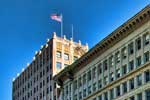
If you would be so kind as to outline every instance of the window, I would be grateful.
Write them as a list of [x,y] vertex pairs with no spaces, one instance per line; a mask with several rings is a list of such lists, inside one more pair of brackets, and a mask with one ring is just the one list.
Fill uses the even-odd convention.
[[106,75],[104,78],[104,85],[107,85],[108,83],[108,77]]
[[141,56],[140,56],[136,58],[136,65],[137,67],[141,65]]
[[69,60],[69,55],[65,53],[64,54],[64,60]]
[[131,90],[134,89],[134,78],[133,78],[129,80],[130,88]]
[[98,66],[98,74],[99,76],[102,72],[102,69],[101,62]]
[[96,83],[94,83],[93,86],[93,91],[96,91]]
[[150,71],[146,71],[145,74],[145,81],[148,82],[150,81]]
[[134,68],[134,61],[133,60],[129,62],[129,71],[132,71]]
[[108,100],[108,93],[106,91],[104,94],[104,100]]
[[99,89],[102,88],[102,81],[100,80],[98,80],[98,87]]
[[116,60],[116,63],[119,63],[120,61],[120,53],[119,50],[116,54],[116,58],[115,56]]
[[131,99],[129,100],[135,100],[134,96],[133,96],[129,98]]
[[75,62],[78,58],[79,57],[74,56],[74,60]]
[[112,100],[114,97],[114,89],[111,89],[110,92],[110,100]]
[[88,89],[88,94],[91,94],[91,86],[89,86]]
[[146,100],[150,100],[150,90],[146,90],[145,93],[146,91]]
[[141,48],[141,39],[139,37],[136,41],[136,50],[140,50]]
[[86,84],[86,74],[84,74],[83,77],[83,84]]
[[144,44],[145,46],[149,44],[149,38],[150,40],[149,34],[145,34],[144,37]]
[[98,100],[102,100],[102,96],[100,96],[102,95],[98,96]]
[[104,68],[103,66],[105,72],[108,68],[107,64],[107,60],[106,59],[103,63]]
[[137,100],[142,100],[142,93],[138,93],[140,94],[137,94]]
[[108,66],[113,67],[114,66],[113,57],[112,55],[109,59],[109,63],[110,65]]
[[132,55],[134,53],[133,42],[128,45],[129,49],[129,55]]
[[119,78],[120,76],[120,69],[117,69],[116,72],[116,77]]
[[124,65],[122,68],[122,73],[123,75],[127,73],[127,65]]
[[83,92],[83,97],[86,97],[86,89],[84,89]]
[[58,50],[56,54],[57,58],[61,58],[61,52],[59,51]]
[[64,67],[67,67],[68,65],[69,64],[64,64]]
[[81,76],[78,80],[78,86],[81,87],[82,85]]
[[77,80],[75,80],[74,83],[74,90],[78,89],[77,88]]
[[144,63],[148,62],[149,60],[149,53],[148,50],[145,54],[144,52]]
[[110,76],[110,80],[111,82],[114,81],[114,73],[111,73]]
[[127,82],[124,82],[123,85],[123,93],[127,93]]
[[120,86],[117,86],[116,89],[116,95],[119,96],[120,96]]
[[137,86],[141,86],[142,84],[142,75],[141,74],[137,76]]
[[57,69],[61,69],[61,64],[62,63],[58,62],[56,64]]
[[82,92],[79,92],[79,100],[82,100]]
[[89,71],[88,74],[88,81],[92,80],[91,79],[91,71]]
[[122,56],[122,59],[125,59],[127,56],[127,51],[125,46],[122,50],[122,54],[121,52]]
[[94,67],[92,71],[92,76],[94,80],[96,77],[96,67]]

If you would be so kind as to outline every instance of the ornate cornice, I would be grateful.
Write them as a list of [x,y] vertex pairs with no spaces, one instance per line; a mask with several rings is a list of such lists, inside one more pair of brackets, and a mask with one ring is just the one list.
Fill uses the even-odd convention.
[[109,35],[97,44],[85,54],[79,59],[71,65],[67,67],[55,76],[54,75],[54,80],[62,79],[60,80],[64,81],[67,77],[68,78],[66,74],[68,71],[72,71],[72,73],[76,73],[77,72],[88,64],[107,50],[115,45],[115,44],[123,39],[140,27],[144,24],[150,20],[150,7],[149,5],[147,6],[138,13],[123,24],[114,31]]

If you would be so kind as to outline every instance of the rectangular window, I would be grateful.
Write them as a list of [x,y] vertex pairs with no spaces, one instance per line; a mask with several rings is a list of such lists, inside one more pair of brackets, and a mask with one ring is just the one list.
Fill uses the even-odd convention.
[[127,72],[127,65],[124,65],[122,68],[122,73],[124,76]]
[[106,59],[103,63],[104,72],[105,71],[108,69],[107,63],[107,61]]
[[129,62],[129,71],[132,71],[134,68],[134,61],[133,60]]
[[148,62],[149,60],[149,52],[148,50],[145,54],[144,52],[144,63]]
[[88,74],[88,81],[92,80],[91,79],[91,71],[89,71]]
[[64,54],[64,60],[69,60],[69,55],[65,53]]
[[86,84],[86,74],[84,74],[83,77],[83,84]]
[[62,63],[58,62],[56,64],[57,69],[61,69],[61,64]]
[[134,52],[133,42],[128,45],[129,51],[129,55],[132,55]]
[[144,37],[144,44],[145,46],[149,44],[149,38],[150,40],[149,34],[145,34]]
[[150,81],[150,71],[149,70],[145,72],[145,81],[148,82]]
[[86,97],[86,89],[84,89],[83,92],[83,97]]
[[141,48],[141,38],[138,38],[136,41],[136,50],[140,50]]
[[114,89],[111,89],[110,92],[110,100],[112,100],[114,97]]
[[92,76],[94,80],[96,77],[96,68],[97,67],[93,68],[92,72]]
[[100,96],[102,95],[98,96],[98,100],[102,100],[102,96]]
[[127,51],[125,46],[122,50],[121,55],[122,55],[122,59],[126,59],[127,55]]
[[61,58],[61,53],[62,52],[58,51],[56,53],[57,58]]
[[94,83],[93,86],[93,91],[96,91],[96,83]]
[[119,63],[120,61],[120,53],[119,50],[116,54],[116,58],[115,56],[116,60],[116,63]]
[[110,80],[111,82],[114,81],[114,73],[111,73],[110,76]]
[[119,78],[120,76],[120,69],[117,69],[116,72],[116,77]]
[[104,85],[107,85],[108,83],[108,77],[106,75],[104,78]]
[[68,65],[69,64],[64,64],[64,67],[67,67]]
[[99,76],[102,72],[102,67],[101,63],[99,64],[98,65],[98,74]]
[[82,85],[81,76],[78,80],[78,86],[81,87]]
[[136,58],[136,65],[138,68],[141,64],[141,56],[140,56]]
[[142,93],[138,93],[140,94],[137,94],[137,100],[142,100]]
[[150,90],[146,90],[145,93],[146,91],[146,100],[150,100]]
[[109,59],[109,66],[112,67],[114,66],[113,57],[112,55]]
[[108,93],[106,91],[104,94],[104,100],[108,100]]
[[130,90],[134,89],[134,78],[133,78],[129,80],[130,88]]
[[116,89],[116,93],[117,91],[116,95],[119,96],[120,96],[120,86],[117,86]]
[[88,89],[88,94],[91,94],[91,86],[89,86]]
[[124,82],[123,85],[123,93],[127,93],[127,82]]
[[77,80],[75,80],[73,86],[74,86],[74,90],[78,89],[77,88]]
[[98,80],[98,87],[99,89],[102,88],[102,81],[100,80]]
[[134,96],[133,96],[129,98],[131,99],[129,100],[135,100]]
[[141,74],[137,76],[137,86],[141,86],[142,84],[142,75]]
[[75,62],[78,58],[79,57],[74,56],[74,60]]

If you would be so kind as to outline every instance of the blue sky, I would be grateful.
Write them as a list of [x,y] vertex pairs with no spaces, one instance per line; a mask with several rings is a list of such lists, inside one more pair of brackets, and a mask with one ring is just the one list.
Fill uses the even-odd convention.
[[81,40],[83,44],[88,43],[90,48],[123,23],[147,5],[149,4],[149,0],[92,0],[0,0],[0,90],[1,88],[0,94],[1,100],[12,100],[12,81],[13,77],[16,77],[17,73],[21,72],[21,69],[26,67],[26,63],[31,62],[32,58],[34,55],[36,50],[39,50],[41,45],[45,43],[47,38],[51,38],[52,32],[56,31],[60,37],[60,24],[56,22],[51,20],[49,16],[53,13],[62,13],[64,18],[64,32],[67,36],[67,38],[71,38],[71,24],[74,24],[74,40],[76,41]]

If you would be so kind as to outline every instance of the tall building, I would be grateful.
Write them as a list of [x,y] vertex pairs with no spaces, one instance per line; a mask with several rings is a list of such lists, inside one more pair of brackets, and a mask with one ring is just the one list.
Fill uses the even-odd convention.
[[30,64],[28,64],[26,69],[22,71],[23,72],[14,79],[16,80],[13,80],[13,87],[12,96],[13,100],[57,100],[57,95],[59,92],[57,88],[56,84],[52,79],[52,77],[66,67],[71,64],[76,60],[88,50],[88,45],[81,45],[81,43],[80,41],[77,43],[72,40],[73,39],[69,40],[68,41],[64,35],[64,38],[60,38],[56,36],[56,33],[54,33],[52,39],[48,39],[47,43],[43,46],[41,46],[41,48],[39,52],[36,52],[36,54],[33,60]]
[[54,80],[60,85],[61,91],[59,96],[60,100],[150,100],[150,6],[148,5],[142,10],[122,25],[101,41],[84,55],[76,62],[66,68],[55,76],[54,75]]

